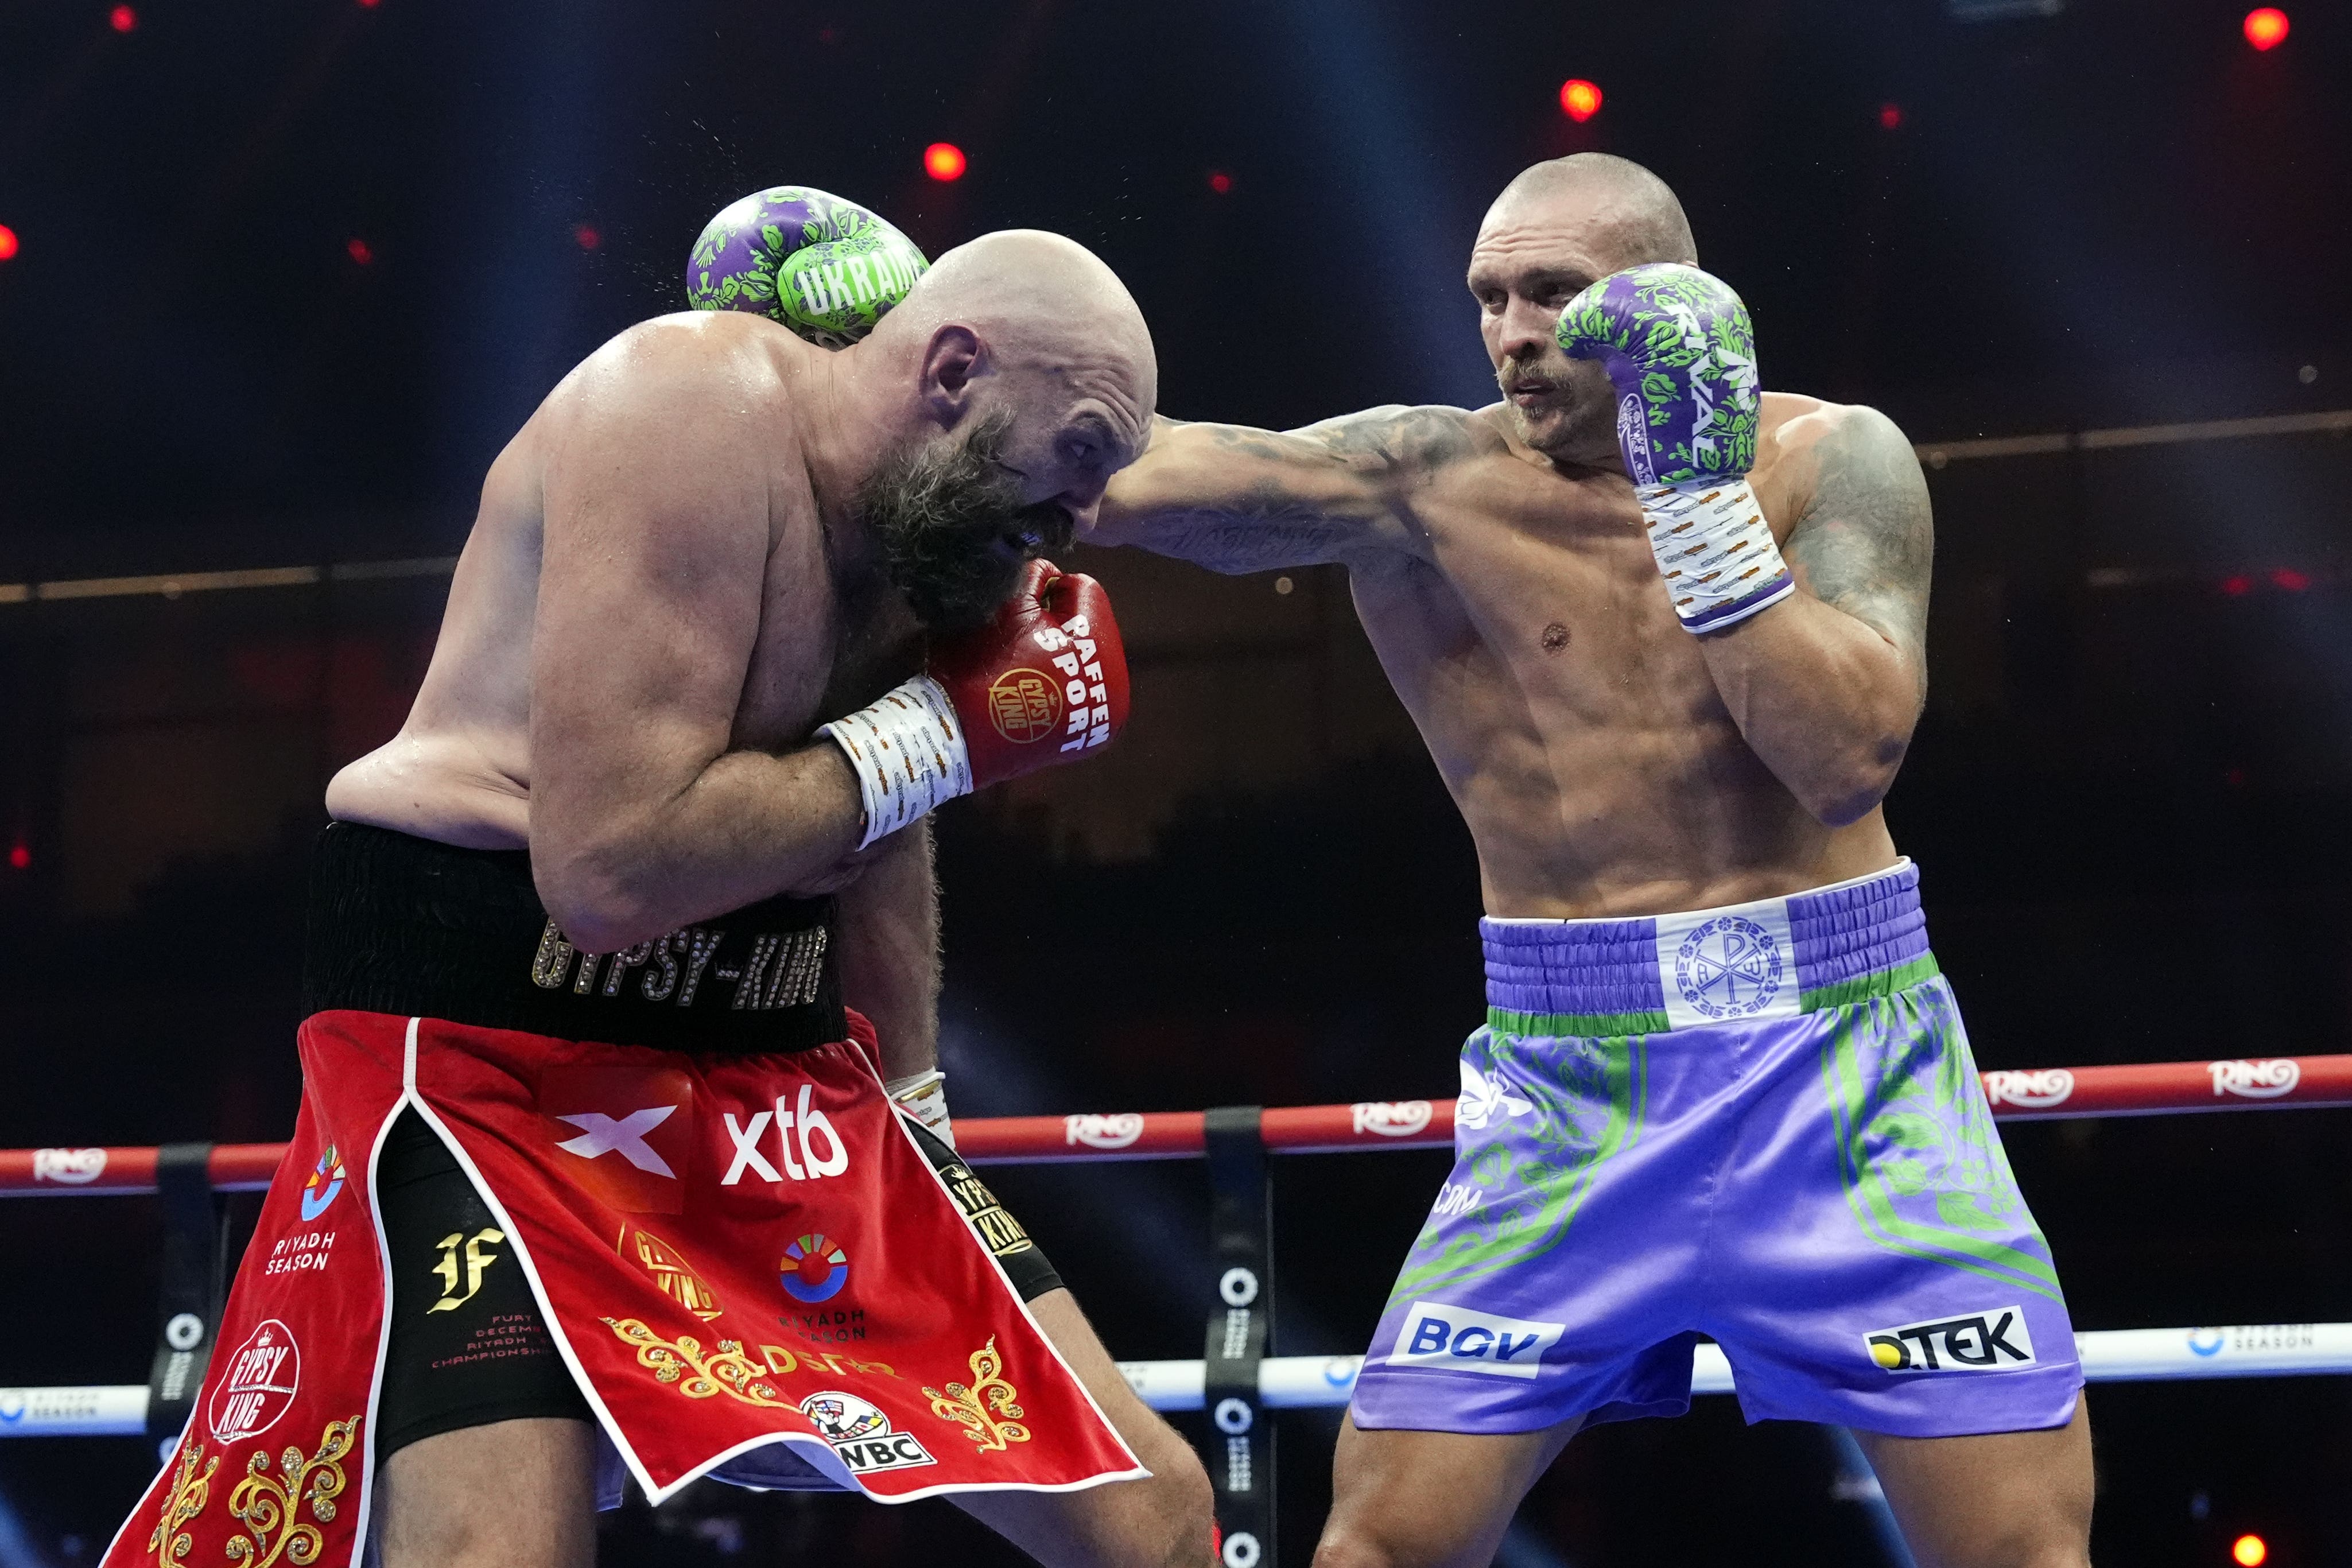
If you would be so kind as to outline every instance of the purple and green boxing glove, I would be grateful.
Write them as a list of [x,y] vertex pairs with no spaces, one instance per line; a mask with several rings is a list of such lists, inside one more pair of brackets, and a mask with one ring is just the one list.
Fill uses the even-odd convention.
[[1794,583],[1746,478],[1755,460],[1760,404],[1752,326],[1746,306],[1727,285],[1695,267],[1663,262],[1629,268],[1592,284],[1567,306],[1557,326],[1557,342],[1570,356],[1601,362],[1617,391],[1619,446],[1645,521],[1647,534],[1678,618],[1694,634],[1718,629],[1749,617],[1794,592]]
[[765,315],[821,347],[839,350],[861,339],[929,267],[920,250],[899,231],[869,210],[830,194],[803,186],[777,186],[746,195],[712,217],[691,251],[686,278],[688,300],[696,310],[740,310]]

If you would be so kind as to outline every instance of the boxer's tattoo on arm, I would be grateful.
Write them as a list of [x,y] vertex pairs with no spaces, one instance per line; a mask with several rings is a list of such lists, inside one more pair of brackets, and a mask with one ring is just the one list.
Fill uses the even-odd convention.
[[[1476,449],[1465,414],[1450,407],[1383,407],[1284,433],[1230,426],[1197,426],[1210,448],[1200,459],[1203,495],[1148,509],[1133,521],[1130,538],[1144,548],[1228,574],[1330,563],[1398,531],[1381,527],[1405,489]],[[1160,480],[1181,493],[1183,479]],[[1178,421],[1162,421],[1173,430],[1188,428]]]
[[1394,405],[1318,423],[1293,433],[1295,438],[1313,441],[1360,470],[1420,476],[1472,453],[1475,447],[1465,412],[1451,407]]
[[1862,409],[1841,420],[1814,448],[1820,472],[1813,500],[1788,538],[1783,554],[1804,574],[1805,585],[1816,598],[1879,631],[1911,664],[1922,701],[1927,685],[1925,638],[1933,554],[1932,514],[1925,479],[1909,442],[1890,420],[1872,410]]
[[1179,558],[1223,574],[1240,574],[1281,567],[1326,563],[1336,559],[1359,534],[1359,529],[1305,511],[1289,510],[1277,501],[1259,510],[1244,505],[1207,511],[1160,514],[1136,530],[1135,542],[1154,552]]

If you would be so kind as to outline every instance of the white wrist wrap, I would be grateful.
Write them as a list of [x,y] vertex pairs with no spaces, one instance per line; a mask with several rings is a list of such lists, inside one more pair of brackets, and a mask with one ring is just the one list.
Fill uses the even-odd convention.
[[1646,521],[1649,542],[1667,585],[1674,608],[1685,628],[1696,634],[1733,625],[1794,592],[1794,582],[1745,478],[1725,482],[1637,486],[1635,492]]
[[888,1097],[898,1109],[914,1119],[952,1149],[954,1145],[953,1129],[945,1097],[943,1071],[934,1069],[887,1081],[884,1087]]
[[951,704],[939,681],[921,674],[899,685],[876,702],[819,729],[842,747],[858,780],[865,814],[865,830],[859,849],[927,815],[942,802],[971,792],[972,784],[967,747]]

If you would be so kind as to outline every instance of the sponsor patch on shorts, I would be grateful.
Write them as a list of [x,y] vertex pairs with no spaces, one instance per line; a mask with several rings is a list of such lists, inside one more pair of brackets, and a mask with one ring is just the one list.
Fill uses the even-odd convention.
[[1865,1337],[1865,1352],[1876,1366],[1895,1374],[1949,1372],[1985,1372],[2036,1364],[2034,1349],[2021,1306],[2011,1305],[1982,1310],[1975,1313],[1900,1326],[1872,1332]]
[[1387,1363],[1392,1367],[1414,1366],[1533,1380],[1543,1354],[1561,1339],[1566,1328],[1563,1323],[1525,1321],[1489,1314],[1432,1300],[1415,1301],[1405,1314]]

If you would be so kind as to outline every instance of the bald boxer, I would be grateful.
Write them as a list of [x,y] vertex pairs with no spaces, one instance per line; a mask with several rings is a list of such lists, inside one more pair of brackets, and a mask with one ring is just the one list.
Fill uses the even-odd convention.
[[[996,777],[1086,755],[1096,729],[1017,755],[980,714],[996,670],[1083,647],[1097,697],[1126,679],[1100,590],[1035,561],[1091,525],[1107,480],[1146,444],[1157,373],[1146,325],[1111,271],[1068,239],[1013,230],[950,251],[856,346],[828,353],[752,314],[669,315],[625,331],[568,374],[491,466],[425,683],[399,735],[333,778],[313,918],[312,1008],[424,1014],[575,1038],[688,1054],[698,1065],[791,1041],[836,1038],[842,1003],[872,1019],[883,1076],[898,1085],[936,1078],[937,913],[925,812]],[[410,1111],[391,1130],[378,1177],[394,1296],[377,1432],[379,1542],[387,1568],[591,1563],[597,1427],[502,1232],[439,1138]],[[1134,1397],[1042,1255],[938,1139],[924,1148],[1051,1340],[1151,1478],[1079,1491],[961,1490],[957,1503],[1047,1563],[1198,1563],[1208,1558],[1208,1488],[1190,1448]],[[768,1305],[717,1300],[677,1246],[676,1220],[622,1194],[622,1250],[722,1337],[793,1328],[797,1302],[847,1303],[825,1253],[760,1258]],[[517,969],[477,975],[463,950],[416,961],[423,981],[382,976],[379,954],[430,945],[404,921],[474,917],[468,900],[520,908],[530,932]],[[625,1119],[580,1115],[563,1149],[609,1194],[678,1162]],[[798,1132],[758,1143],[731,1113],[728,1195],[827,1168],[803,1087]],[[856,1399],[826,1394],[806,1405],[827,1436],[866,1436]],[[858,1331],[818,1335],[853,1372],[889,1354]],[[889,1464],[971,1448],[950,1422]],[[840,1266],[880,1284],[890,1259],[875,1237]],[[394,1005],[370,988],[417,983],[441,991]],[[686,1422],[729,1401],[696,1405],[647,1384]],[[780,931],[728,958],[735,927]],[[579,1012],[575,1026],[536,1022],[561,1006]]]
[[1387,406],[1284,433],[1162,420],[1148,455],[1112,483],[1099,535],[1232,573],[1327,563],[1345,566],[1360,619],[1474,835],[1482,873],[1489,1015],[1462,1053],[1456,1165],[1406,1262],[1370,1347],[1336,1456],[1335,1500],[1318,1558],[1329,1568],[1487,1563],[1524,1492],[1583,1426],[1685,1409],[1695,1342],[1712,1336],[1730,1357],[1747,1415],[1855,1427],[1920,1562],[1946,1566],[2084,1563],[2093,1483],[2080,1370],[2056,1274],[1990,1124],[1957,1010],[1927,943],[1913,868],[1897,852],[1881,809],[1922,708],[1932,533],[1927,489],[1903,434],[1875,411],[1757,389],[1754,342],[1737,296],[1706,273],[1674,193],[1637,164],[1585,153],[1534,166],[1506,188],[1480,226],[1466,278],[1503,400],[1481,410]]

